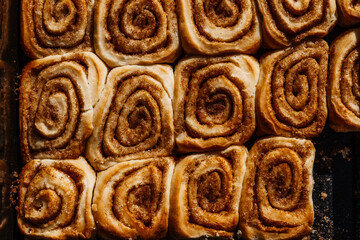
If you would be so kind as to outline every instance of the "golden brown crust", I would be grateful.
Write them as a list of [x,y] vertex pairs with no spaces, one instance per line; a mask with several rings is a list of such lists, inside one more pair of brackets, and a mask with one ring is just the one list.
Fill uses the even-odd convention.
[[260,78],[256,93],[256,111],[258,123],[258,134],[272,134],[290,137],[296,137],[309,138],[317,136],[323,129],[326,123],[327,114],[326,99],[327,70],[328,64],[328,45],[324,40],[313,40],[304,42],[299,45],[270,53],[262,57],[260,61]]
[[92,208],[100,236],[109,239],[160,239],[166,236],[168,225],[169,201],[170,185],[174,167],[174,162],[173,158],[155,158],[144,160],[136,160],[117,164],[104,171],[98,173]]
[[175,11],[175,0],[133,0],[129,1],[113,0],[100,0],[96,2],[94,13],[95,28],[94,43],[95,51],[109,66],[113,67],[131,64],[171,63],[175,61],[180,52],[177,17]]
[[91,209],[91,201],[96,177],[95,173],[83,157],[75,160],[34,160],[27,164],[23,169],[20,176],[19,193],[17,211],[17,220],[20,231],[27,237],[53,239],[79,239],[77,238],[87,239],[92,238],[95,234],[95,224]]
[[95,107],[94,118],[94,131],[87,144],[86,155],[94,168],[98,170],[103,170],[119,162],[135,159],[141,159],[162,156],[167,156],[171,154],[174,143],[173,112],[171,102],[174,88],[173,73],[171,67],[167,65],[139,66],[134,65],[116,68],[111,71],[108,76],[107,82],[99,102]]
[[329,125],[336,131],[341,132],[360,131],[360,93],[359,80],[360,74],[359,70],[360,64],[360,29],[358,28],[347,31],[336,38],[331,44],[329,70],[328,106],[329,108]]
[[337,3],[339,15],[339,25],[347,27],[357,25],[360,23],[360,4],[358,1],[348,0],[337,0]]
[[179,18],[180,33],[183,46],[186,52],[210,55],[217,55],[227,53],[255,53],[261,45],[261,33],[258,13],[255,7],[255,2],[250,0],[230,1],[223,1],[185,0],[181,0],[177,2],[177,7]]
[[254,107],[255,91],[255,86],[257,82],[259,73],[259,66],[257,60],[252,57],[244,55],[214,58],[190,58],[180,61],[175,70],[175,80],[174,119],[176,142],[179,151],[184,152],[214,150],[218,150],[223,149],[233,144],[242,144],[250,138],[255,128],[255,111]]
[[83,51],[92,51],[92,42],[91,38],[92,34],[93,17],[92,15],[94,0],[80,0],[58,1],[52,0],[48,1],[42,0],[22,0],[21,7],[21,40],[25,53],[32,58],[42,58],[46,56]]
[[242,232],[244,239],[275,239],[279,240],[292,239],[305,239],[310,235],[314,217],[312,197],[313,182],[312,171],[315,154],[315,149],[311,141],[302,139],[278,137],[273,137],[260,140],[256,142],[249,152],[249,156],[247,160],[247,171],[244,179],[240,204],[240,223],[239,227]]
[[93,126],[93,106],[97,101],[104,85],[107,69],[105,65],[92,53],[76,53],[59,56],[51,56],[30,62],[23,70],[20,88],[20,102],[19,109],[21,149],[24,162],[28,162],[32,159],[39,158],[49,158],[53,159],[76,158],[81,154],[84,148],[86,140],[92,132]]
[[177,163],[171,185],[170,210],[169,222],[172,233],[175,237],[183,238],[216,237],[232,238],[237,227],[239,215],[239,205],[242,183],[246,168],[245,163],[247,156],[247,149],[242,146],[232,146],[221,152],[216,152],[192,155],[183,158]]
[[262,13],[263,19],[263,23],[264,43],[265,47],[276,49],[289,46],[295,43],[298,43],[308,37],[323,37],[327,35],[337,23],[336,0],[318,0],[296,1],[292,1],[288,0],[284,1],[276,0],[257,0],[260,12]]

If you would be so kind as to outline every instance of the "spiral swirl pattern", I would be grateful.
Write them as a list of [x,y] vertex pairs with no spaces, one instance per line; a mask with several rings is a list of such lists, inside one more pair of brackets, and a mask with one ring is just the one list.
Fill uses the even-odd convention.
[[95,109],[95,129],[87,144],[86,154],[89,160],[95,168],[103,170],[119,162],[128,160],[161,156],[167,156],[171,153],[174,143],[174,135],[172,109],[171,101],[173,92],[173,75],[171,66],[159,65],[145,67],[139,66],[129,66],[117,68],[111,71],[108,77],[106,86],[100,100]]
[[351,0],[337,0],[337,3],[339,15],[339,24],[343,26],[351,26],[358,25],[360,22],[360,2]]
[[297,46],[271,53],[262,59],[260,64],[262,71],[257,89],[257,97],[256,101],[258,113],[259,133],[264,134],[272,134],[291,137],[292,136],[308,138],[317,136],[323,129],[325,125],[327,116],[326,97],[327,66],[328,62],[328,46],[326,42],[322,40],[316,40],[303,43]]
[[92,50],[90,37],[92,29],[92,16],[93,0],[22,0],[22,12],[21,18],[22,26],[21,32],[22,36],[22,42],[25,51],[31,58],[41,58],[50,55],[60,54],[78,51],[88,51]]
[[21,81],[20,92],[20,126],[23,160],[27,162],[35,158],[49,158],[53,159],[76,158],[81,154],[84,148],[86,140],[91,133],[93,128],[92,124],[93,112],[89,91],[89,85],[85,67],[81,64],[75,61],[75,56],[57,56],[31,62],[24,68]]
[[358,28],[346,32],[336,38],[331,45],[330,57],[329,90],[329,96],[328,100],[330,121],[330,125],[334,130],[342,132],[355,131],[360,131],[360,87],[359,85],[360,73],[359,69],[360,65],[360,43],[359,39],[360,35],[360,29]]
[[314,215],[313,211],[312,196],[312,188],[313,184],[312,173],[312,168],[315,155],[315,149],[311,141],[301,139],[276,137],[260,140],[255,143],[249,153],[249,155],[240,204],[240,229],[246,239],[291,239],[304,237],[308,236],[311,232]]
[[289,0],[257,0],[261,14],[262,13],[264,22],[263,23],[264,36],[265,46],[272,48],[280,48],[288,46],[294,43],[298,43],[308,37],[323,37],[327,35],[335,25],[337,23],[336,4],[336,0],[307,0],[303,1]]
[[176,166],[172,183],[171,202],[171,208],[169,221],[176,236],[182,238],[198,238],[202,236],[231,238],[236,228],[238,220],[238,208],[243,178],[245,171],[245,161],[247,157],[247,151],[245,147],[239,146],[231,147],[221,152],[193,155],[188,156],[181,160]]
[[182,33],[183,46],[187,52],[215,55],[221,53],[237,52],[240,53],[255,53],[260,46],[261,42],[260,25],[254,2],[249,0],[239,0],[235,1],[227,0],[180,0],[178,4],[180,23],[180,29]]
[[87,163],[83,157],[75,160],[64,160],[60,161],[48,160],[33,160],[24,167],[20,176],[20,180],[18,206],[18,224],[21,231],[25,236],[56,239],[75,238],[89,238],[94,235],[95,223],[91,211],[91,205],[92,193],[95,183],[95,173]]
[[251,56],[237,56],[218,58],[193,58],[181,61],[176,68],[175,73],[176,90],[174,104],[175,120],[176,142],[180,152],[188,151],[216,149],[225,148],[232,144],[241,144],[248,140],[252,134],[255,128],[255,113],[254,104],[255,86],[258,78],[259,70],[257,61]]
[[158,239],[166,236],[168,225],[167,221],[169,208],[169,202],[170,184],[174,166],[174,162],[172,158],[155,158],[146,160],[138,160],[120,163],[98,174],[92,207],[99,232],[102,237],[118,239],[135,239],[139,238],[144,239]]
[[95,11],[95,49],[98,54],[109,66],[113,67],[130,64],[142,64],[172,62],[176,59],[179,51],[179,45],[177,19],[175,12],[175,2],[162,0],[131,0],[127,1],[123,0],[100,0],[96,6]]

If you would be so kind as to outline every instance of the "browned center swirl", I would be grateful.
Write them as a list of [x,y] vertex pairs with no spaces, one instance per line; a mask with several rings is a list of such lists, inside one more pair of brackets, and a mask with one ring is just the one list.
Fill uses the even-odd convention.
[[113,202],[113,212],[117,219],[127,226],[139,230],[144,229],[144,227],[150,227],[153,223],[153,219],[156,213],[159,209],[159,203],[162,192],[161,186],[162,180],[162,171],[158,168],[152,165],[140,169],[130,174],[115,186],[115,192]]
[[188,190],[188,196],[190,216],[191,221],[197,224],[211,228],[221,230],[232,231],[232,225],[230,224],[232,216],[227,216],[226,212],[232,199],[233,183],[232,169],[228,161],[222,157],[213,157],[207,158],[200,162],[191,173],[187,188]]
[[78,196],[78,192],[75,181],[65,173],[53,167],[44,167],[32,178],[27,190],[23,207],[24,217],[28,222],[29,224],[49,230],[65,227],[71,223],[75,215]]
[[163,103],[164,91],[160,83],[150,76],[146,75],[138,75],[130,78],[124,81],[119,87],[113,101],[113,106],[110,112],[105,126],[104,133],[103,149],[106,154],[111,155],[122,155],[150,149],[154,147],[158,142],[162,133],[162,126],[167,125],[161,117],[161,109],[165,108]]
[[[323,21],[324,16],[327,4],[325,0],[307,0],[303,1],[285,0],[269,0],[262,4],[267,5],[273,17],[276,21],[276,26],[283,32],[287,34],[294,34],[298,33],[303,32],[317,25]],[[262,3],[266,0],[261,0]]]
[[338,3],[341,8],[341,10],[343,10],[349,15],[356,18],[360,18],[360,2],[357,0],[342,0]]
[[341,97],[342,101],[346,107],[358,117],[360,117],[360,82],[359,84],[360,78],[360,47],[357,47],[347,55],[343,62],[341,73],[342,79],[340,86],[341,93]]
[[303,174],[303,162],[300,156],[294,150],[287,148],[276,148],[266,153],[258,166],[256,177],[256,185],[255,189],[257,202],[259,210],[259,217],[265,224],[269,224],[272,226],[284,226],[295,227],[302,224],[303,214],[302,203],[304,194],[302,193],[303,189],[303,184],[306,184]]
[[236,81],[233,67],[228,63],[219,63],[217,64],[209,65],[195,72],[190,79],[188,95],[187,96],[185,106],[185,120],[188,131],[193,136],[198,136],[206,138],[227,136],[233,134],[238,128],[243,119],[243,100],[241,88],[239,85],[239,81]]
[[130,54],[150,53],[163,46],[167,40],[167,32],[168,22],[162,1],[158,0],[132,0],[128,1],[118,0],[106,0],[110,4],[109,11],[109,15],[107,19],[108,29],[112,43],[117,51]]
[[79,124],[79,116],[81,112],[85,110],[84,95],[88,92],[81,88],[78,84],[86,82],[86,76],[81,66],[76,64],[74,65],[70,62],[64,62],[47,67],[42,70],[38,75],[32,91],[30,101],[34,102],[30,116],[32,125],[30,126],[28,136],[31,149],[35,151],[39,151],[47,149],[64,148],[74,136]]
[[295,52],[278,61],[273,71],[271,83],[271,88],[272,94],[271,103],[278,120],[289,126],[299,128],[303,128],[313,123],[319,108],[319,93],[321,88],[319,76],[323,74],[319,63],[320,59],[318,50],[309,48],[302,50],[301,53]]
[[230,0],[193,0],[193,15],[198,31],[209,40],[224,42],[232,42],[238,40],[248,32],[251,27],[255,13],[250,0],[238,0],[234,1]]
[[51,48],[68,48],[76,46],[83,41],[87,27],[88,17],[87,0],[38,0],[34,2],[33,16],[37,40],[44,46]]

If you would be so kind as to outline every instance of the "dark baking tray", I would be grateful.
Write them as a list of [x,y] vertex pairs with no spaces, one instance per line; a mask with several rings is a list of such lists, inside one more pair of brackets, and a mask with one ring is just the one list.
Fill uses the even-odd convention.
[[[314,178],[315,182],[313,194],[313,198],[315,209],[315,219],[311,239],[337,239],[341,240],[354,239],[360,239],[360,133],[336,133],[327,126],[318,138],[313,139],[316,149],[316,158],[314,166]],[[21,69],[29,60],[22,51],[19,42],[19,8],[20,0],[0,0],[0,4],[5,2],[11,5],[8,12],[9,22],[7,38],[8,42],[5,51],[1,55],[1,61],[5,62],[0,70],[0,148],[0,159],[8,166],[5,172],[0,166],[0,240],[23,239],[18,230],[15,219],[16,181],[22,165],[20,157],[18,138],[19,134],[18,125],[18,86]],[[336,27],[329,36],[324,39],[330,43],[337,35],[346,29]],[[249,149],[258,137],[254,136],[246,145]],[[266,50],[261,49],[255,57],[259,58]],[[6,177],[2,179],[1,175],[6,173]],[[6,27],[3,21],[1,27]]]

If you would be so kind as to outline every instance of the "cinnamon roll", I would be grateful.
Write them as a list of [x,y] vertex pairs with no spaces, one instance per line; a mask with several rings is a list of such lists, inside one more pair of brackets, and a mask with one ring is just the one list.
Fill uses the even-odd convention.
[[249,155],[246,166],[247,169],[244,180],[240,204],[240,222],[239,226],[244,239],[276,239],[280,240],[284,239],[308,239],[311,232],[314,217],[312,197],[313,181],[312,172],[315,155],[315,149],[311,141],[302,139],[278,137],[273,137],[257,141],[249,152]]
[[87,51],[92,51],[92,42],[91,38],[93,25],[92,15],[94,0],[22,0],[21,7],[21,35],[23,48],[26,54],[32,58],[42,58],[47,56],[74,52]]
[[99,173],[97,178],[92,208],[100,236],[107,239],[160,239],[165,237],[167,232],[168,224],[169,201],[170,185],[174,167],[174,162],[172,158],[155,158],[144,160],[136,160],[129,162],[123,162],[111,167],[108,169]]
[[91,201],[96,177],[95,173],[83,157],[75,160],[33,160],[24,167],[21,173],[20,178],[19,193],[17,211],[17,220],[20,231],[27,237],[49,239],[88,239],[93,237],[95,233],[95,224],[91,209]]
[[274,48],[276,49],[292,45],[292,44],[297,43],[308,37],[323,37],[327,35],[337,23],[336,0],[308,0],[304,1],[282,0],[257,0],[260,11],[263,17],[263,23],[264,43],[265,47]]
[[337,0],[337,3],[339,15],[339,24],[342,26],[350,26],[359,25],[360,21],[360,3],[359,1],[349,0]]
[[261,36],[258,12],[255,7],[255,2],[250,0],[239,0],[235,1],[227,0],[181,0],[177,2],[180,22],[180,30],[183,46],[187,52],[213,55],[227,53],[255,53],[261,45]]
[[114,69],[108,74],[107,82],[99,102],[95,107],[94,118],[94,131],[87,144],[86,151],[86,155],[94,168],[98,170],[103,170],[119,162],[135,159],[142,159],[161,156],[167,156],[171,154],[174,142],[173,114],[171,102],[173,94],[174,85],[172,67],[165,65],[154,65],[152,66],[125,66]]
[[175,169],[171,187],[170,205],[171,207],[169,220],[172,231],[172,235],[182,238],[217,237],[232,238],[237,227],[239,216],[239,203],[243,179],[245,172],[245,163],[247,156],[247,149],[242,146],[232,146],[221,152],[206,153],[186,156],[177,164]]
[[347,31],[336,38],[331,45],[330,55],[328,99],[330,127],[339,132],[360,131],[360,89],[359,85],[360,73],[360,28]]
[[233,56],[213,58],[191,58],[180,61],[175,70],[175,79],[174,120],[176,140],[178,151],[183,152],[214,150],[218,150],[223,149],[233,144],[241,144],[247,141],[251,136],[255,128],[255,86],[257,82],[259,73],[259,65],[256,59],[252,57],[243,55]]
[[36,158],[40,159],[45,158],[57,159],[72,158],[77,158],[82,152],[85,146],[86,139],[90,136],[93,128],[93,106],[97,103],[101,91],[104,86],[106,78],[107,70],[106,66],[92,53],[76,53],[60,56],[52,56],[30,62],[23,70],[20,89],[20,128],[21,148],[24,162],[27,162]]
[[326,97],[327,72],[328,62],[328,46],[326,42],[322,40],[313,40],[304,42],[299,45],[270,53],[262,57],[260,61],[260,66],[261,70],[259,83],[257,87],[256,99],[258,126],[258,134],[272,134],[290,137],[294,137],[309,138],[317,136],[323,129],[325,125],[327,116]]
[[170,63],[175,61],[180,52],[177,17],[175,11],[175,1],[171,0],[130,0],[126,1],[120,0],[100,0],[96,3],[94,16],[95,26],[94,45],[96,53],[111,67],[132,64],[141,64]]

